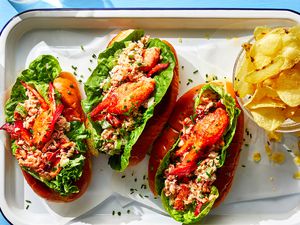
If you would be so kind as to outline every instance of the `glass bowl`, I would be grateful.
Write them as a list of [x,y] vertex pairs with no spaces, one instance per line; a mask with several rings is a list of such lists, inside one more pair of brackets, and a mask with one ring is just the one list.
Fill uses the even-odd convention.
[[[286,119],[282,125],[275,130],[276,132],[283,133],[287,133],[296,132],[300,131],[300,123],[298,123],[290,119]],[[235,88],[235,76],[237,73],[245,56],[245,51],[243,48],[238,55],[238,56],[235,62],[233,70],[233,81],[234,90],[237,91]],[[246,104],[249,100],[249,96],[251,95],[244,97],[246,98],[240,98],[237,94],[237,99],[244,113],[249,118],[255,123],[257,124],[254,119],[250,110],[245,107],[244,104]],[[251,43],[254,39],[255,38],[251,38],[248,42],[249,43]]]

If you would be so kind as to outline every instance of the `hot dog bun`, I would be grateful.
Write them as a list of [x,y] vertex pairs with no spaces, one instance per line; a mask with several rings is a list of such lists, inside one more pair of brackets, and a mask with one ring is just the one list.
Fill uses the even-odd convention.
[[[148,175],[149,185],[152,192],[157,196],[155,185],[155,176],[162,159],[175,143],[179,136],[182,128],[182,123],[183,119],[193,114],[194,101],[199,91],[203,87],[204,83],[190,90],[182,96],[178,100],[170,117],[165,128],[162,133],[157,139],[154,143],[151,155],[149,160]],[[238,163],[239,156],[240,150],[243,140],[243,124],[244,120],[242,112],[238,117],[237,122],[236,131],[233,139],[228,149],[225,163],[222,167],[217,170],[217,179],[213,184],[219,189],[219,197],[214,204],[214,207],[218,206],[224,199],[228,193],[233,181],[234,172]],[[239,109],[240,108],[235,97],[234,91],[231,83],[226,82],[226,92],[230,94],[235,99],[236,105]]]
[[[61,100],[65,107],[63,113],[68,121],[79,121],[84,122],[85,118],[80,102],[81,100],[81,96],[76,78],[70,73],[66,72],[61,72],[57,78],[53,82],[54,89],[59,92],[61,96]],[[70,202],[75,200],[81,196],[87,189],[91,179],[91,171],[92,167],[90,154],[88,152],[83,156],[85,156],[85,160],[81,177],[75,184],[78,188],[80,192],[66,196],[62,196],[48,187],[42,182],[36,179],[24,170],[22,172],[27,182],[32,189],[37,194],[41,197],[49,201],[58,202]]]

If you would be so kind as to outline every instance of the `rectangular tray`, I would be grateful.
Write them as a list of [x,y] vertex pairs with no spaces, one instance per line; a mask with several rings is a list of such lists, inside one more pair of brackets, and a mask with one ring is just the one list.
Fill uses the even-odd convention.
[[[281,10],[100,10],[63,10],[36,10],[23,13],[12,19],[1,33],[0,48],[0,90],[2,94],[1,103],[3,105],[9,94],[8,90],[15,81],[16,75],[22,71],[37,54],[49,53],[47,46],[51,48],[51,53],[61,56],[60,61],[63,69],[72,72],[71,65],[80,65],[77,72],[83,75],[83,81],[90,75],[87,67],[95,68],[96,63],[86,66],[92,54],[104,50],[108,42],[119,30],[131,28],[140,28],[145,29],[145,33],[155,37],[165,39],[172,43],[178,53],[181,77],[180,95],[192,87],[204,81],[206,74],[217,74],[219,78],[232,79],[232,69],[242,43],[248,40],[255,27],[260,25],[275,26],[290,26],[300,23],[300,16],[293,12]],[[151,199],[147,201],[131,195],[125,191],[135,182],[128,180],[126,184],[119,183],[120,174],[111,171],[103,157],[93,160],[94,166],[93,183],[83,198],[72,203],[56,205],[47,203],[32,192],[24,180],[17,164],[9,151],[9,144],[6,136],[1,131],[0,156],[0,208],[9,221],[14,224],[49,224],[69,224],[80,222],[91,224],[119,224],[123,223],[134,224],[178,224],[162,212],[158,203]],[[222,206],[212,212],[205,220],[205,224],[214,224],[222,221],[222,224],[296,224],[300,222],[299,189],[300,183],[284,176],[291,176],[294,168],[288,167],[274,167],[272,171],[265,174],[257,175],[259,179],[267,182],[258,182],[254,185],[240,182],[242,176],[251,176],[251,170],[260,171],[251,161],[251,152],[256,148],[263,148],[263,142],[258,132],[255,141],[249,142],[251,147],[242,152],[241,158],[232,191]],[[130,168],[126,173],[129,177],[133,170],[145,170],[147,162],[146,158],[138,168]],[[292,182],[291,189],[285,194],[282,186],[288,182]],[[263,132],[246,119],[246,125],[256,131]],[[278,176],[277,191],[274,182],[270,182],[268,178]],[[242,196],[241,188],[245,191],[248,187],[250,195],[246,198]],[[269,164],[263,159],[260,167],[262,172]],[[92,207],[81,210],[80,206],[91,203]],[[1,125],[4,121],[4,114],[2,106],[0,119]],[[121,216],[112,216],[113,210],[122,212]],[[32,202],[26,211],[26,199]],[[193,78],[193,82],[188,85],[188,78]],[[124,185],[124,189],[118,189],[119,184]],[[85,51],[80,50],[81,45],[85,46]],[[192,74],[195,69],[199,71],[196,75]],[[265,186],[270,189],[270,193],[266,192]],[[241,167],[247,163],[247,170]],[[287,163],[292,163],[292,159],[287,159]],[[261,189],[265,196],[259,195]]]

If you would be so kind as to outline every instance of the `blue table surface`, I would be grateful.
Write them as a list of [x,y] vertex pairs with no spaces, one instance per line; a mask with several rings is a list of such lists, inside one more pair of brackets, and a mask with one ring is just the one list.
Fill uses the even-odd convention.
[[[252,8],[275,9],[286,9],[295,11],[300,13],[300,0],[250,0],[246,1],[242,0],[181,0],[138,0],[140,1],[132,0],[125,0],[121,1],[113,0],[61,0],[54,1],[44,0],[28,0],[29,3],[21,3],[17,3],[17,0],[0,0],[0,30],[4,27],[7,22],[14,16],[24,11],[32,9],[45,8],[115,8]],[[0,224],[5,225],[9,224],[5,218],[0,213]]]

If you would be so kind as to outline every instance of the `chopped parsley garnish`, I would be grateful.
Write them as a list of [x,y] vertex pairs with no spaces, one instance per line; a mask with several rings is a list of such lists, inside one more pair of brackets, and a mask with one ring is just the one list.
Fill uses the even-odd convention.
[[190,85],[188,84],[193,83],[193,80],[192,79],[188,79],[188,81],[186,85]]
[[71,65],[72,69],[76,71],[78,67],[73,65],[72,66]]
[[198,70],[196,70],[192,73],[194,74],[198,73]]

